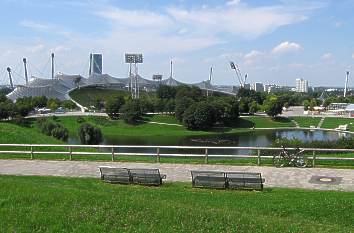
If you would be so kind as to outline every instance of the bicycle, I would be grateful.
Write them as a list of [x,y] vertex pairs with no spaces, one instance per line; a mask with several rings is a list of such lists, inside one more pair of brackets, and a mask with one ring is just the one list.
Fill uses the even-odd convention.
[[291,166],[298,167],[302,168],[307,167],[307,160],[304,155],[304,151],[306,150],[300,150],[300,148],[296,148],[294,153],[291,154],[288,149],[287,149],[283,146],[282,145],[282,149],[278,155],[274,155],[273,158],[273,163],[276,167],[280,167]]

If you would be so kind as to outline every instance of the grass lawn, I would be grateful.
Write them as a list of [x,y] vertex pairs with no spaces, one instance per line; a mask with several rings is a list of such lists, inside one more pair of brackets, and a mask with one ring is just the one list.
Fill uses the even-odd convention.
[[334,129],[338,127],[339,125],[343,125],[348,124],[349,130],[353,132],[354,132],[354,118],[342,118],[326,117],[323,123],[322,128]]
[[319,123],[321,119],[321,117],[291,117],[290,119],[294,120],[298,123],[300,127],[304,127],[309,128],[311,126],[315,126],[316,128]]
[[0,219],[0,232],[154,232],[295,232],[354,232],[354,194],[347,192],[321,191],[314,191],[294,189],[266,189],[262,192],[194,189],[188,183],[167,183],[160,187],[152,187],[113,185],[103,183],[96,179],[41,177],[26,177],[0,176]]
[[254,128],[270,128],[289,127],[295,127],[294,123],[289,120],[288,118],[278,117],[274,119],[270,118],[271,117],[255,116],[252,116],[248,117],[243,117],[238,120],[238,122],[236,122],[235,127],[242,128],[250,128],[254,126],[256,127]]

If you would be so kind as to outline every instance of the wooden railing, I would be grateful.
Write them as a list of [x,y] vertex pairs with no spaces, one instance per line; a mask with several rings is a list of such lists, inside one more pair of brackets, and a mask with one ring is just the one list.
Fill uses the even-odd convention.
[[[80,145],[46,144],[0,144],[0,154],[28,154],[31,159],[36,159],[36,155],[44,154],[67,155],[71,161],[75,155],[89,156],[92,155],[110,155],[112,161],[115,161],[117,157],[121,155],[130,156],[148,156],[155,157],[157,162],[160,162],[160,157],[189,158],[204,158],[205,163],[208,163],[208,160],[212,158],[226,159],[239,158],[253,158],[257,159],[257,164],[261,165],[262,159],[272,159],[274,156],[262,155],[262,152],[267,151],[279,151],[283,148],[259,147],[221,147],[199,146],[154,146],[132,145]],[[311,155],[306,155],[307,159],[312,160],[312,166],[316,166],[316,161],[321,160],[344,161],[354,161],[354,157],[339,157],[317,156],[320,152],[331,153],[354,153],[354,149],[337,149],[315,148],[299,148],[307,152],[311,152]],[[252,151],[251,155],[238,155],[231,153],[233,150],[243,150]],[[153,152],[135,152],[133,151],[139,149],[148,149]],[[162,153],[161,150],[167,151],[170,150],[175,150],[175,153]],[[52,148],[63,148],[63,150],[53,151]],[[217,152],[224,152],[230,149],[230,153],[224,154]],[[198,153],[190,152],[193,150],[197,151],[201,151],[204,153]],[[133,150],[132,152],[121,152],[128,149]],[[76,151],[79,149],[86,149],[86,151]],[[286,148],[289,150],[293,150],[296,148]]]

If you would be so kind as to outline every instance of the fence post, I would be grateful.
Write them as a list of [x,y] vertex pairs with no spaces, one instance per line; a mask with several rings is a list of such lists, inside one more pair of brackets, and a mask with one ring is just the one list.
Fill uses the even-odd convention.
[[34,158],[34,155],[33,146],[31,146],[31,160],[35,159]]
[[156,157],[158,164],[160,161],[160,149],[158,146],[156,154],[157,157]]
[[114,147],[111,148],[112,157],[111,158],[112,162],[113,162],[115,158]]
[[260,166],[261,162],[261,150],[258,149],[257,152],[257,165]]
[[313,151],[312,165],[314,167],[315,167],[316,153],[316,151]]
[[205,163],[208,164],[208,150],[206,147],[205,152]]
[[71,162],[72,158],[72,147],[70,145],[69,150],[69,159]]

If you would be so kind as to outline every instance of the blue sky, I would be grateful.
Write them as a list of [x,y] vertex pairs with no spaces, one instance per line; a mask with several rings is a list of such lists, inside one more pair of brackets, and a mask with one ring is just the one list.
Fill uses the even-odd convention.
[[174,60],[174,78],[186,82],[196,82],[207,79],[210,66],[214,68],[214,84],[236,84],[236,78],[228,65],[229,61],[235,61],[240,67],[243,74],[247,73],[250,82],[275,83],[285,85],[295,85],[295,78],[309,79],[310,85],[343,86],[346,70],[353,71],[350,83],[354,87],[354,9],[354,0],[333,1],[329,0],[273,0],[269,1],[253,0],[218,0],[200,1],[176,0],[172,1],[158,0],[98,0],[94,1],[84,0],[0,0],[0,18],[1,22],[0,41],[0,78],[3,83],[6,79],[5,67],[10,66],[14,71],[15,84],[23,83],[21,59],[25,56],[29,62],[29,71],[31,75],[49,77],[49,56],[52,51],[56,53],[56,70],[62,73],[87,75],[89,52],[103,53],[103,71],[117,77],[127,76],[128,69],[123,60],[125,52],[142,52],[146,61],[140,67],[140,72],[146,79],[157,73],[163,74],[166,79],[169,75],[169,60]]

